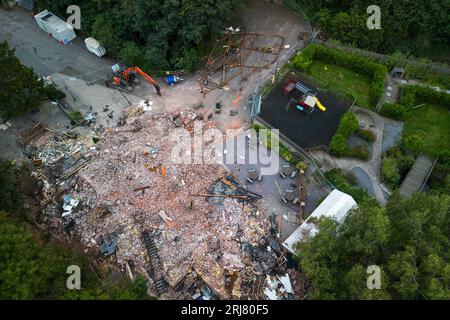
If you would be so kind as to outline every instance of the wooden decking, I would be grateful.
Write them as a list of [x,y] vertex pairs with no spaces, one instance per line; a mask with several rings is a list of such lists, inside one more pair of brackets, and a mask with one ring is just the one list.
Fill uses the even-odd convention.
[[400,187],[400,193],[404,196],[410,198],[414,192],[421,192],[427,181],[435,165],[436,161],[431,159],[424,155],[419,155],[414,164],[408,173],[401,186]]

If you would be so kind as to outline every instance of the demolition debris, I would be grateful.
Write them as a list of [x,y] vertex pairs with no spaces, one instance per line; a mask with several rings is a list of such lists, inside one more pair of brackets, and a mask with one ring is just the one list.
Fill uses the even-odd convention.
[[[90,127],[79,127],[65,134],[56,134],[34,151],[32,158],[40,162],[34,173],[45,185],[45,221],[61,227],[72,236],[78,236],[87,248],[98,250],[100,256],[112,258],[130,278],[141,274],[148,280],[150,293],[165,298],[186,299],[247,298],[253,299],[292,298],[289,276],[286,273],[286,261],[280,246],[276,228],[258,202],[261,196],[247,190],[221,165],[204,164],[184,165],[170,163],[171,153],[176,142],[169,137],[180,126],[192,131],[194,121],[202,117],[190,110],[172,114],[162,113],[149,115],[150,104],[144,104],[126,110],[120,115],[119,126],[96,131]],[[210,121],[203,126],[205,131],[217,125]]]

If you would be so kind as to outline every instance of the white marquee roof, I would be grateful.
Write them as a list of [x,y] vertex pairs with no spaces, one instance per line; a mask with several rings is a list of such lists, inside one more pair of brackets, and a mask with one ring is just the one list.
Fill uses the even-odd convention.
[[317,227],[312,223],[308,221],[313,218],[328,217],[334,219],[341,225],[349,211],[357,205],[355,201],[351,196],[336,189],[331,192],[304,222],[284,241],[283,246],[288,249],[291,253],[295,253],[294,246],[297,242],[305,240],[310,236],[314,236],[317,232]]

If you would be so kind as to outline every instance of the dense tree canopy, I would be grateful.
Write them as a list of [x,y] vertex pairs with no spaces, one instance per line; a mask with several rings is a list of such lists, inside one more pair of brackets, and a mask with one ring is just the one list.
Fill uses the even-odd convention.
[[34,107],[38,107],[42,101],[47,96],[43,85],[38,79],[31,68],[23,66],[14,54],[14,50],[10,49],[6,41],[0,44],[0,94],[0,117],[6,119],[23,114]]
[[[408,52],[418,55],[435,48],[448,49],[450,36],[450,25],[449,4],[448,0],[431,0],[401,1],[383,0],[374,2],[370,0],[343,1],[339,0],[305,0],[300,3],[318,25],[323,30],[335,39],[348,44],[353,44],[359,47],[385,53],[391,53],[397,50]],[[367,30],[366,21],[369,16],[366,12],[368,5],[378,5],[381,10],[381,30]]]
[[[450,299],[450,254],[448,249],[450,244],[450,195],[432,195],[416,194],[411,201],[394,193],[385,209],[364,202],[346,218],[345,223],[338,228],[334,220],[324,219],[318,222],[320,232],[314,237],[298,246],[298,256],[301,268],[312,283],[312,287],[307,296],[312,299]],[[381,290],[369,290],[366,285],[368,274],[366,268],[371,265],[378,265],[381,269]]]
[[162,0],[108,1],[76,0],[40,0],[38,2],[40,9],[51,9],[62,16],[66,16],[66,9],[68,5],[77,4],[81,7],[81,31],[87,35],[94,36],[104,44],[109,51],[127,65],[135,64],[152,69],[166,70],[170,68],[187,69],[193,70],[197,65],[205,42],[211,41],[217,33],[222,31],[236,12],[240,4],[240,0],[172,0],[168,1]]
[[[88,256],[73,251],[64,245],[57,245],[50,242],[46,242],[37,234],[33,232],[22,222],[12,218],[6,212],[0,211],[0,299],[144,299],[148,298],[146,280],[140,276],[132,282],[124,279],[119,282],[113,282],[105,280],[100,281],[90,269]],[[81,290],[67,290],[66,282],[69,275],[65,271],[69,265],[79,265],[81,270]]]

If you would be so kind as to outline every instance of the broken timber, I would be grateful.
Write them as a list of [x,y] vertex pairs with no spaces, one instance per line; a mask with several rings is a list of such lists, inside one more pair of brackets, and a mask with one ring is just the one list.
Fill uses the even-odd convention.
[[153,235],[147,232],[146,231],[143,235],[144,242],[147,250],[148,255],[150,259],[150,265],[151,269],[148,273],[153,277],[154,281],[158,294],[159,295],[167,291],[167,284],[162,274],[162,265],[158,255],[156,246],[154,240]]

